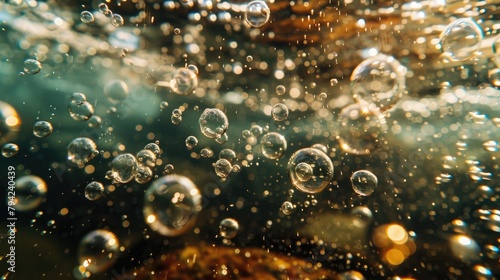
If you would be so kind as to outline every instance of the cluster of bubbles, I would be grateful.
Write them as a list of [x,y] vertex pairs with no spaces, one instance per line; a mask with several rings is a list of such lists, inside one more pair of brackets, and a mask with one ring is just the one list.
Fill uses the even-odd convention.
[[89,103],[86,99],[86,95],[82,93],[76,92],[71,96],[71,98],[70,102],[68,106],[69,113],[72,118],[77,121],[85,121],[89,120],[94,113],[94,109],[91,103]]
[[[122,16],[118,14],[112,12],[109,8],[106,3],[100,3],[98,6],[99,12],[103,14],[105,17],[109,18],[110,23],[114,26],[117,27],[124,25],[125,22]],[[88,24],[92,23],[96,20],[92,12],[88,11],[82,11],[80,15],[80,19],[83,23]]]

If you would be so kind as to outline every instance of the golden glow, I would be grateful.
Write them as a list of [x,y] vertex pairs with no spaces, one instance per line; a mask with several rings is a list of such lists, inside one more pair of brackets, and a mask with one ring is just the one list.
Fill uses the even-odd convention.
[[387,234],[388,236],[394,243],[399,244],[405,244],[408,239],[408,235],[405,229],[399,225],[392,225],[387,228]]
[[6,118],[5,123],[9,126],[13,127],[19,125],[20,123],[20,121],[18,117],[14,116],[10,116]]
[[398,249],[395,248],[388,250],[385,256],[388,263],[392,265],[398,265],[402,263],[405,259],[405,255]]
[[154,215],[149,215],[147,218],[147,222],[150,223],[150,224],[155,222],[156,218]]

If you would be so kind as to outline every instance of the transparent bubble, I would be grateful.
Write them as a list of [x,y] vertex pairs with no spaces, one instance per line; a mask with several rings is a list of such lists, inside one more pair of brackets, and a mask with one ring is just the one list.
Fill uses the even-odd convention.
[[113,13],[110,19],[111,24],[114,26],[118,27],[124,25],[124,20],[122,16],[118,14],[115,14]]
[[171,164],[167,164],[166,166],[165,164],[164,171],[167,175],[168,174],[172,173],[174,170],[175,169],[173,165]]
[[323,93],[320,93],[318,97],[320,101],[321,100],[326,100],[328,96],[327,95],[325,92],[321,92]]
[[481,27],[476,22],[469,18],[460,18],[450,23],[443,31],[440,35],[440,44],[441,50],[447,59],[454,61],[462,61],[471,58],[479,48],[483,39],[483,33]]
[[387,129],[385,119],[378,109],[370,107],[365,103],[355,103],[342,109],[338,120],[340,124],[339,137],[339,142],[342,149],[348,153],[360,155],[366,155],[371,153],[383,143],[382,139],[383,135]]
[[297,164],[295,168],[295,173],[297,177],[298,180],[302,182],[308,181],[313,175],[313,168],[308,163],[304,162],[301,162]]
[[200,155],[205,158],[207,158],[212,157],[214,153],[213,152],[210,148],[204,148],[200,151]]
[[104,92],[105,94],[111,102],[119,102],[125,100],[129,94],[129,89],[127,85],[124,81],[120,80],[111,80],[105,85]]
[[95,230],[85,235],[80,242],[78,249],[78,258],[81,265],[87,270],[93,273],[96,273],[105,271],[114,265],[118,258],[120,245],[118,240],[114,233],[106,230]]
[[97,128],[101,126],[102,122],[102,120],[99,116],[93,115],[88,121],[88,123],[89,127],[93,128]]
[[93,201],[97,200],[102,197],[102,196],[104,192],[104,187],[102,183],[95,181],[94,181],[90,183],[85,187],[85,196],[88,200]]
[[231,218],[227,218],[223,220],[222,220],[219,225],[220,233],[221,236],[229,239],[234,238],[237,234],[239,229],[239,225],[237,221]]
[[314,144],[310,147],[313,148],[318,149],[324,153],[326,154],[328,153],[328,149],[325,145],[321,144]]
[[250,26],[255,27],[260,27],[267,23],[270,17],[270,10],[267,4],[263,1],[252,1],[247,4],[247,5],[246,9],[244,13],[244,17],[246,21]]
[[[40,205],[44,201],[47,190],[47,186],[44,180],[37,176],[31,175],[27,175],[17,178],[15,181],[15,194],[14,201],[15,205],[9,205],[20,211],[25,211],[32,210]],[[9,198],[7,196],[7,203],[9,202]]]
[[134,177],[138,167],[139,167],[138,163],[135,157],[131,154],[122,154],[115,157],[111,163],[112,167],[111,171],[112,171],[113,182],[122,183],[126,183],[131,181]]
[[143,149],[136,154],[136,158],[139,164],[142,165],[149,167],[151,167],[151,168],[155,166],[156,158],[156,156],[154,152],[150,150],[146,149]]
[[250,129],[251,136],[258,138],[258,137],[262,136],[262,135],[264,131],[262,127],[258,125],[252,125]]
[[88,102],[87,103],[86,98],[84,94],[80,93],[74,93],[68,106],[68,108],[70,115],[74,120],[81,121],[85,121],[89,119],[93,114],[94,113],[94,109],[92,105]]
[[500,87],[500,68],[495,68],[488,71],[488,78],[491,84],[496,87]]
[[359,170],[355,172],[354,172],[350,178],[353,190],[358,194],[362,196],[367,196],[374,192],[375,188],[377,187],[378,181],[377,177],[371,172],[367,170]]
[[240,172],[241,170],[241,169],[240,165],[236,164],[232,165],[232,167],[231,172],[236,173]]
[[480,260],[480,250],[479,246],[475,240],[470,237],[466,235],[460,234],[452,236],[450,239],[449,237],[449,242],[451,250],[451,254],[461,260],[465,262],[474,262]]
[[144,184],[148,182],[152,179],[153,175],[153,173],[150,167],[140,165],[137,169],[134,176],[135,177],[135,181],[140,184]]
[[219,152],[219,159],[225,159],[232,163],[236,158],[236,153],[231,149],[224,149]]
[[166,175],[154,181],[146,192],[143,211],[146,222],[152,230],[156,231],[165,236],[177,236],[185,232],[193,226],[195,222],[195,218],[202,208],[201,203],[201,196],[198,189],[194,183],[186,177],[179,175]]
[[33,127],[33,133],[36,137],[43,138],[48,136],[53,132],[53,128],[51,123],[46,121],[39,121],[35,123]]
[[97,147],[94,141],[88,138],[80,137],[81,138],[76,138],[71,141],[67,148],[68,152],[68,160],[80,166],[86,163],[92,159],[99,154]]
[[334,78],[333,77],[330,81],[330,85],[333,86],[337,85],[338,84],[338,80]]
[[228,160],[224,159],[219,159],[213,164],[215,172],[216,172],[217,176],[218,176],[223,179],[229,176],[229,175],[232,170],[232,166],[230,162]]
[[170,81],[170,87],[173,92],[180,95],[188,95],[192,93],[198,84],[198,78],[196,74],[192,69],[188,68],[177,68],[172,74],[172,78]]
[[172,124],[177,125],[181,123],[182,121],[182,116],[179,116],[173,115],[172,114],[171,119]]
[[100,3],[98,6],[99,11],[104,14],[108,13],[109,12],[109,8],[108,8],[107,4],[103,3]]
[[0,145],[2,145],[9,141],[16,139],[21,125],[21,120],[16,110],[12,106],[7,103],[0,101]]
[[1,152],[3,156],[7,158],[11,157],[15,155],[19,152],[19,148],[17,144],[13,143],[6,143],[2,148]]
[[242,137],[245,139],[252,137],[252,135],[250,131],[251,130],[243,130],[242,133]]
[[176,109],[172,110],[172,116],[174,116],[178,117],[182,116],[182,111],[179,109]]
[[161,109],[165,109],[169,106],[168,102],[164,101],[163,101],[160,103],[160,107]]
[[213,108],[206,108],[199,118],[199,124],[202,134],[209,138],[215,139],[215,138],[219,137],[224,134],[228,127],[228,120],[226,115],[221,110]]
[[493,140],[491,140],[484,142],[483,145],[482,145],[485,150],[491,152],[497,152],[499,149],[499,143]]
[[283,155],[287,148],[287,142],[284,136],[278,133],[274,132],[266,133],[262,138],[260,142],[262,154],[266,157],[270,159],[278,159]]
[[381,110],[384,111],[392,107],[401,97],[405,89],[405,82],[406,68],[391,56],[380,54],[367,59],[360,63],[353,71],[350,79],[351,83],[351,89],[353,97],[356,101],[363,101],[373,104]]
[[181,32],[179,28],[175,28],[174,30],[174,34],[179,35]]
[[363,220],[369,221],[373,220],[373,214],[371,210],[368,207],[364,206],[357,206],[353,208],[352,208],[350,212],[353,215]]
[[156,155],[154,156],[159,156],[161,152],[161,150],[159,146],[157,145],[159,144],[153,143],[148,143],[144,148],[145,150],[149,150],[153,152]]
[[278,95],[282,95],[285,94],[286,90],[286,87],[283,85],[278,85],[276,88],[276,92]]
[[271,112],[273,117],[274,121],[283,121],[287,119],[289,114],[289,111],[286,105],[282,103],[278,103],[274,105]]
[[[317,193],[322,191],[330,182],[333,178],[333,172],[334,170],[333,165],[329,157],[324,153],[317,149],[309,148],[304,148],[295,152],[290,158],[287,167],[287,171],[289,175],[292,185],[301,191],[308,193]],[[302,163],[307,163],[312,169],[312,176],[307,180],[300,180],[299,176],[296,172],[296,166]]]
[[292,214],[294,207],[293,203],[289,201],[284,201],[281,207],[281,210],[283,214],[288,215]]
[[190,150],[198,145],[198,139],[194,136],[188,136],[185,141],[185,143],[186,147]]
[[95,19],[94,18],[93,14],[89,11],[82,11],[80,15],[80,20],[84,23],[88,24],[94,22]]
[[190,70],[196,75],[200,74],[199,73],[199,70],[197,66],[192,64],[190,64],[186,67]]
[[42,69],[42,65],[38,60],[32,59],[26,59],[24,62],[23,67],[23,71],[28,74],[35,74],[39,73]]

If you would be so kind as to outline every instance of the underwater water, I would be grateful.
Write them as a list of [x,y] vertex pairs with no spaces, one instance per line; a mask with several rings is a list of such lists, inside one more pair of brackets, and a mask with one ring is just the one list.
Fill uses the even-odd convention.
[[0,2],[0,176],[3,198],[0,202],[0,279],[497,279],[500,275],[500,163],[500,15],[497,1],[311,0],[284,1],[164,0],[68,1],[5,0]]

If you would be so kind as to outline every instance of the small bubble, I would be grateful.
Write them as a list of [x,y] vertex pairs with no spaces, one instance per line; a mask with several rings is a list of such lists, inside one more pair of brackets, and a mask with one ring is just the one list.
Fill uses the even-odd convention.
[[172,114],[171,119],[172,124],[177,125],[181,123],[182,121],[182,116],[177,116],[173,115]]
[[[311,193],[318,193],[328,186],[333,178],[334,167],[329,157],[320,150],[312,148],[304,148],[295,152],[290,158],[288,162],[287,169],[292,185],[302,192]],[[296,171],[300,171],[298,175]],[[298,170],[297,170],[297,166],[299,166]]]
[[224,149],[219,152],[219,159],[225,159],[229,161],[229,162],[233,162],[236,158],[236,153],[231,149]]
[[4,157],[8,158],[13,156],[17,154],[19,150],[19,148],[17,144],[11,143],[6,143],[2,148],[1,152]]
[[97,200],[102,197],[102,196],[104,192],[104,187],[102,183],[95,181],[94,181],[90,183],[85,187],[85,196],[88,200],[93,201]]
[[143,149],[136,154],[136,158],[139,164],[142,165],[149,167],[151,167],[151,168],[155,166],[156,158],[156,156],[154,152],[148,149]]
[[106,6],[108,5],[104,3],[100,3],[98,6],[99,11],[104,14],[106,14],[109,10],[108,6]]
[[283,85],[278,85],[276,88],[276,92],[278,95],[282,95],[285,94],[286,90],[285,86]]
[[26,59],[24,62],[24,64],[23,69],[25,73],[33,75],[39,73],[42,69],[42,65],[38,60],[32,59]]
[[88,123],[89,127],[93,128],[97,128],[101,126],[102,120],[99,116],[93,115],[95,116],[90,117],[90,120],[89,118]]
[[246,61],[248,62],[252,62],[253,60],[253,56],[249,55],[247,56],[246,57]]
[[281,209],[282,213],[286,215],[290,215],[293,211],[294,210],[294,206],[290,201],[286,201],[282,203]]
[[289,114],[289,113],[288,109],[286,105],[282,103],[278,103],[274,105],[272,109],[272,116],[275,121],[283,121],[287,119]]
[[192,71],[193,67],[189,68],[180,68],[175,70],[172,75],[170,82],[170,87],[173,92],[180,95],[188,95],[192,93],[198,84],[198,78],[195,71]]
[[169,174],[173,172],[174,170],[174,166],[171,164],[167,164],[164,168],[164,172],[167,174]]
[[200,155],[205,158],[208,158],[213,156],[213,151],[209,148],[204,148],[200,151]]
[[233,219],[229,218],[225,218],[227,219],[222,220],[219,225],[220,233],[221,236],[229,239],[234,238],[237,234],[239,229],[239,225],[237,221]]
[[274,132],[266,133],[262,138],[260,142],[262,154],[266,157],[270,159],[278,159],[283,155],[287,148],[287,142],[284,136],[278,133]]
[[209,138],[215,139],[223,135],[226,131],[228,127],[228,120],[226,115],[221,110],[213,108],[208,108],[200,115],[199,122],[200,129],[203,135]]
[[36,137],[43,138],[48,136],[53,132],[53,128],[51,123],[46,121],[39,121],[35,123],[33,127],[33,133]]
[[367,170],[361,170],[354,172],[350,178],[353,190],[358,194],[362,196],[367,196],[373,193],[376,187],[377,187],[378,181],[377,177],[371,172]]
[[134,176],[135,181],[140,184],[145,184],[149,182],[152,178],[153,177],[153,173],[150,167],[140,165],[137,169]]
[[153,152],[155,156],[159,156],[161,152],[161,150],[157,143],[148,143],[144,148],[145,150],[149,150]]
[[320,100],[326,100],[327,98],[327,94],[325,92],[321,92],[323,93],[320,93],[318,97],[319,97]]
[[71,141],[68,146],[67,151],[68,149],[67,157],[70,161],[80,166],[88,162],[92,159],[99,154],[97,147],[94,141],[88,138],[80,137],[81,138],[76,138]]
[[129,94],[129,89],[127,85],[124,81],[120,80],[110,80],[106,85],[104,89],[104,93],[108,98],[111,102],[116,103],[125,100]]
[[179,28],[174,28],[174,33],[175,35],[179,35],[181,32]]
[[124,25],[124,20],[122,16],[118,14],[112,14],[110,21],[113,26],[118,27]]
[[68,110],[72,118],[77,121],[84,121],[89,120],[89,118],[93,115],[94,111],[93,107],[90,103],[86,101],[86,98],[84,94],[80,93],[74,93],[68,106]]
[[338,84],[338,80],[334,78],[333,77],[330,81],[330,85],[332,86],[336,86]]
[[244,17],[246,21],[250,26],[255,27],[260,27],[267,23],[270,17],[270,10],[267,4],[263,1],[258,0],[256,1],[252,1],[248,3],[246,9],[244,13]]
[[127,183],[134,179],[135,174],[139,166],[137,161],[135,157],[131,154],[122,154],[115,157],[111,163],[112,167],[111,172],[112,170],[113,182],[116,183]]
[[213,164],[215,171],[217,175],[218,176],[223,179],[227,177],[230,173],[232,169],[232,165],[231,164],[228,160],[224,159],[220,159],[215,163]]
[[188,136],[185,141],[185,144],[188,149],[189,150],[190,150],[196,146],[197,146],[198,142],[198,139],[194,136]]
[[160,108],[162,109],[166,109],[169,105],[169,103],[165,101],[162,101],[160,104]]
[[88,24],[94,22],[94,17],[92,13],[88,11],[82,11],[80,15],[80,18],[82,22]]

